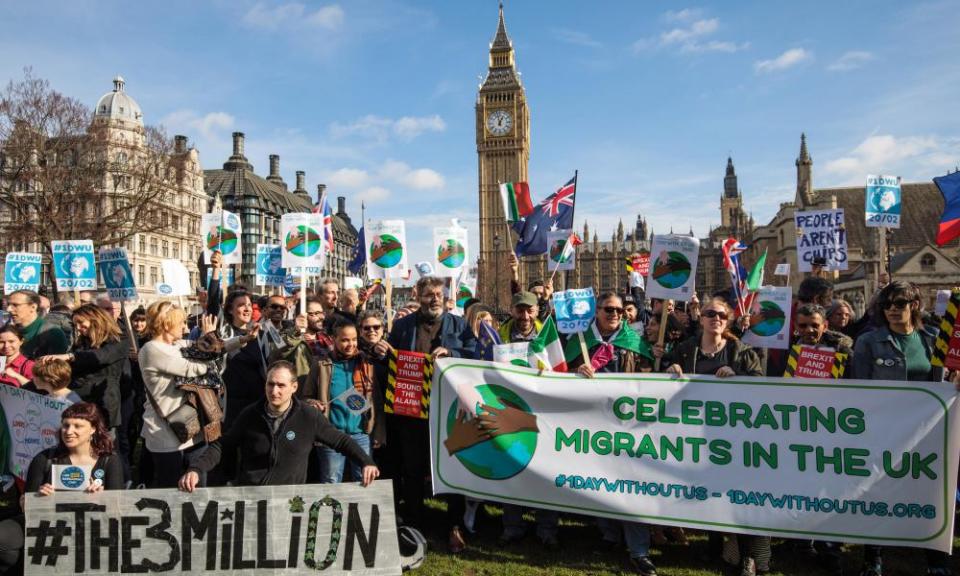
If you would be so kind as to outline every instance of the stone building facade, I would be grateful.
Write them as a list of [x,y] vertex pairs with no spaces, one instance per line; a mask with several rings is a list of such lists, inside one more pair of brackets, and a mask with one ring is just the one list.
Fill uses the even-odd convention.
[[[719,226],[710,229],[706,238],[701,238],[698,259],[696,289],[702,296],[712,294],[730,287],[731,283],[729,275],[725,267],[722,249],[722,243],[732,236],[748,246],[753,241],[754,221],[744,210],[742,193],[732,159],[728,157],[723,184],[723,192],[720,198],[720,210],[721,222]],[[753,263],[745,257],[745,267]]]
[[[198,278],[197,257],[201,252],[200,232],[200,215],[207,199],[203,191],[203,176],[198,151],[188,145],[186,136],[177,135],[174,139],[174,148],[171,155],[160,162],[167,171],[167,177],[156,181],[162,183],[163,188],[154,198],[159,226],[151,227],[151,231],[134,234],[120,244],[126,248],[141,303],[148,303],[157,298],[156,285],[163,281],[161,263],[165,259],[177,259],[185,264],[195,284]],[[87,137],[78,138],[77,147],[94,146],[96,150],[84,150],[85,154],[92,152],[108,160],[115,168],[104,179],[102,191],[97,194],[106,202],[138,202],[137,185],[123,168],[138,155],[145,152],[145,129],[141,108],[127,92],[124,79],[118,75],[113,81],[113,90],[100,98],[96,105]],[[6,241],[3,247],[6,251],[22,251],[43,252],[39,243],[27,237],[4,234]],[[41,286],[52,286],[48,254],[43,254],[45,261],[42,271]],[[94,246],[95,251],[104,246]],[[101,277],[98,285],[103,288]]]

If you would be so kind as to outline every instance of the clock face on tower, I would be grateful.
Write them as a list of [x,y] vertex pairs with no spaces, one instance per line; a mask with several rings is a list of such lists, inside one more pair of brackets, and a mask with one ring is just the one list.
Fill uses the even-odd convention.
[[495,110],[488,115],[486,125],[489,132],[495,136],[502,136],[508,133],[512,127],[512,118],[509,112],[505,110]]

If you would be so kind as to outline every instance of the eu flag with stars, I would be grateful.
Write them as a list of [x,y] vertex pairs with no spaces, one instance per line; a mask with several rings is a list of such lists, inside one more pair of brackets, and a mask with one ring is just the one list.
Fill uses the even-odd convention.
[[566,229],[572,230],[576,187],[576,176],[557,191],[541,202],[530,215],[520,222],[514,223],[514,228],[520,236],[515,253],[519,256],[537,255],[546,253],[548,249],[548,234],[551,230]]
[[475,359],[493,361],[494,357],[494,346],[502,344],[499,335],[489,322],[485,321],[480,323],[475,355]]
[[353,252],[352,259],[347,267],[350,272],[355,275],[359,275],[366,261],[366,252],[364,227],[361,227],[358,233],[358,240]]

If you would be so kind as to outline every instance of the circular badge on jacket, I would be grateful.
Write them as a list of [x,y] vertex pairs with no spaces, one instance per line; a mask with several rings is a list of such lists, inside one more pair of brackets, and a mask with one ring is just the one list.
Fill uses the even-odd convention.
[[291,430],[287,432],[285,436],[288,441],[290,441],[294,440],[296,436],[295,432]]

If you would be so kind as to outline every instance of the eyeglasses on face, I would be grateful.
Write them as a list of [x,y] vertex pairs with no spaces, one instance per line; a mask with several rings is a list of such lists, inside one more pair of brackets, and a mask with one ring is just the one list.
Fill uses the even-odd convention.
[[362,326],[362,330],[365,331],[378,331],[382,329],[382,325],[378,324],[376,325],[366,325]]
[[722,320],[728,320],[728,314],[722,310],[710,309],[702,312],[703,316],[709,319],[718,318]]
[[602,308],[605,313],[613,315],[617,315],[621,316],[624,314],[624,310],[622,307],[606,306]]
[[269,310],[270,309],[285,309],[286,305],[285,304],[277,303],[272,303],[268,305]]
[[886,309],[896,308],[897,309],[903,309],[909,306],[913,302],[905,298],[900,298],[894,300],[885,302],[883,307]]

